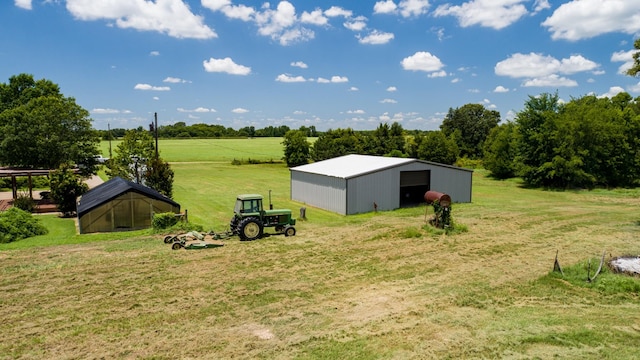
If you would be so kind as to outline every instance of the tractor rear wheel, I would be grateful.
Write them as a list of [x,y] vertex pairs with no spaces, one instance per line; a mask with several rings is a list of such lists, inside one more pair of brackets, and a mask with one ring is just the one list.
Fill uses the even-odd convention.
[[239,235],[242,240],[252,240],[259,239],[263,234],[263,224],[258,218],[254,217],[249,217],[242,220],[239,225]]

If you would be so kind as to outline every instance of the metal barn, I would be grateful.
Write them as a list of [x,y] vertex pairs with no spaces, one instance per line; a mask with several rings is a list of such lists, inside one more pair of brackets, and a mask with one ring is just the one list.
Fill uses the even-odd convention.
[[78,199],[77,204],[78,225],[80,233],[107,232],[150,228],[154,213],[174,212],[172,213],[180,213],[180,205],[171,199],[152,189],[142,185],[125,180],[120,177],[116,177],[90,190]]
[[424,202],[424,196],[427,191],[434,190],[450,195],[453,202],[471,202],[472,194],[472,170],[417,159],[385,157],[362,155],[346,155],[344,156],[290,168],[291,199],[310,205],[345,215],[368,212],[376,210],[389,210],[417,205]]

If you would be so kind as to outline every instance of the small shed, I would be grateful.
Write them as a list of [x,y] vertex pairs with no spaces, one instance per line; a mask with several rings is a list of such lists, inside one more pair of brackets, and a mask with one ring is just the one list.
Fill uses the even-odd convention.
[[391,210],[403,207],[415,206],[423,202],[425,193],[430,189],[450,195],[453,202],[472,202],[472,170],[433,162],[410,158],[400,158],[363,155],[346,155],[335,158],[290,168],[291,199],[300,202],[345,215],[368,212],[376,210]]
[[78,198],[77,207],[78,224],[80,233],[123,231],[150,228],[154,213],[163,213],[167,212],[180,213],[180,205],[171,199],[148,187],[124,179],[119,177],[115,177],[104,183],[97,186]]

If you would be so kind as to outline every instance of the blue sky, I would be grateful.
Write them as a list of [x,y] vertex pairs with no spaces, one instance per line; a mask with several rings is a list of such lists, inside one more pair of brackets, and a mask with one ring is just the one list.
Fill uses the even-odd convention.
[[501,113],[503,121],[513,118],[530,96],[557,92],[564,101],[589,94],[609,97],[621,91],[640,97],[640,79],[622,74],[632,63],[633,41],[640,36],[640,0],[480,0],[458,1],[435,0],[329,1],[141,0],[13,0],[0,3],[0,82],[7,83],[10,76],[26,73],[58,83],[64,93],[90,112],[96,129],[147,127],[157,112],[159,125],[178,122],[216,124],[237,129],[246,126],[264,127],[286,125],[293,129],[312,125],[321,130],[350,127],[357,130],[375,129],[380,123],[398,122],[406,129],[437,130],[448,110],[474,102]]

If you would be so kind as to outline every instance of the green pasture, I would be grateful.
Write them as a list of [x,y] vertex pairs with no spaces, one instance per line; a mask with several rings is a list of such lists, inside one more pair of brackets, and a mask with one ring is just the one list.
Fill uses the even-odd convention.
[[[160,156],[165,160],[171,163],[176,162],[198,162],[205,161],[230,162],[235,159],[244,162],[251,160],[266,161],[281,161],[284,154],[284,148],[282,144],[282,138],[245,138],[243,139],[158,139],[158,145]],[[109,141],[102,141],[100,145],[100,150],[103,156],[109,157]],[[113,155],[120,140],[110,142]]]
[[[612,273],[606,266],[595,282],[587,282],[587,271],[593,274],[604,251],[607,258],[640,254],[640,189],[550,191],[524,188],[518,179],[500,181],[490,178],[484,169],[473,173],[473,203],[453,205],[452,219],[468,230],[454,235],[431,231],[425,220],[433,211],[425,206],[349,216],[343,216],[307,206],[307,220],[298,220],[296,237],[271,237],[245,243],[230,238],[222,248],[176,252],[161,242],[161,235],[146,231],[76,235],[74,220],[48,215],[39,217],[51,233],[0,246],[0,333],[0,359],[69,358],[121,358],[166,359],[183,358],[296,359],[636,359],[640,340],[640,279]],[[189,211],[189,219],[209,230],[226,229],[237,193],[271,194],[275,208],[291,208],[295,216],[304,204],[290,200],[289,169],[282,163],[231,165],[233,158],[269,160],[281,157],[281,139],[161,140],[161,151],[175,172],[174,199]],[[552,271],[556,253],[565,275]]]

